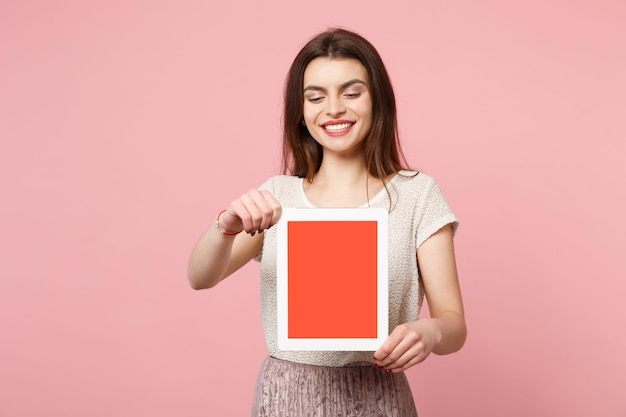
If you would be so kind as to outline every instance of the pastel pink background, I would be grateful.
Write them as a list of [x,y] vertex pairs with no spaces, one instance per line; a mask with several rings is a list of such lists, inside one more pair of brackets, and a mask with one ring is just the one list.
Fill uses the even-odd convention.
[[626,211],[626,3],[620,0],[443,1],[439,2],[321,1],[313,3],[279,0],[238,2],[180,1],[1,1],[0,6],[0,416],[248,416],[257,371],[266,351],[261,329],[258,296],[258,264],[251,264],[212,290],[194,293],[186,282],[186,261],[194,241],[231,200],[279,170],[281,88],[290,60],[312,34],[337,24],[361,32],[376,45],[385,60],[397,93],[402,138],[410,164],[436,177],[462,223],[456,242],[469,328],[467,346],[454,356],[433,357],[408,372],[421,417],[473,416],[626,416],[625,235],[623,216]]

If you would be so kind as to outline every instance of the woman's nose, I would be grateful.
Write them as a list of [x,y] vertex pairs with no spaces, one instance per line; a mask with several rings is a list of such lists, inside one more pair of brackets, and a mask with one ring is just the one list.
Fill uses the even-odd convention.
[[345,112],[345,108],[344,104],[340,98],[331,98],[327,100],[327,108],[326,110],[328,115],[335,118]]

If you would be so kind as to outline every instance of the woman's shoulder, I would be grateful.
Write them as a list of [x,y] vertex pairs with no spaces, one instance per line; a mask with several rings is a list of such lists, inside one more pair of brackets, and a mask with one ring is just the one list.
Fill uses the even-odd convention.
[[422,206],[425,204],[437,204],[445,202],[445,198],[435,178],[421,171],[400,171],[392,181],[392,187],[400,199],[405,204],[413,206]]
[[296,191],[301,184],[302,178],[300,177],[289,175],[276,175],[268,178],[259,188],[268,190],[273,193],[292,192]]
[[397,191],[398,195],[398,215],[403,215],[408,216],[408,213],[414,213],[416,221],[418,222],[418,242],[417,247],[434,232],[446,224],[452,224],[454,234],[458,226],[458,221],[446,200],[438,184],[433,177],[422,172],[402,171],[395,178],[394,187]]
[[415,171],[403,170],[398,172],[392,181],[395,186],[400,188],[400,190],[404,190],[408,192],[412,190],[416,192],[427,190],[434,184],[436,184],[434,178],[421,171]]
[[284,175],[280,174],[282,175],[277,175],[269,177],[265,182],[264,184],[281,185],[288,185],[295,184],[299,183],[302,179],[303,178],[291,175]]

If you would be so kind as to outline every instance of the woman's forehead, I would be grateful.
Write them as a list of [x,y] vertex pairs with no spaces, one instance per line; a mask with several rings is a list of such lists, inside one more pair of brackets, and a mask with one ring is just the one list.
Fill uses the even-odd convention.
[[329,87],[343,85],[347,80],[358,79],[367,82],[368,78],[367,71],[360,61],[352,58],[335,58],[322,57],[312,60],[307,66],[304,73],[304,86],[315,85],[322,87]]

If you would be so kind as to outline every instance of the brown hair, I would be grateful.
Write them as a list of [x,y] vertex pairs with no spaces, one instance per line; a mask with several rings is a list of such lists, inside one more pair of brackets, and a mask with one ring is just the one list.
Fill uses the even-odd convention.
[[387,72],[380,56],[372,44],[361,36],[353,32],[343,29],[333,28],[319,34],[312,38],[297,55],[290,68],[286,79],[284,92],[283,151],[282,172],[311,180],[320,167],[322,160],[322,148],[312,137],[303,122],[303,94],[304,72],[310,62],[318,57],[339,58],[350,58],[358,60],[367,70],[372,106],[373,117],[371,130],[363,142],[362,146],[369,172],[374,178],[381,178],[404,169],[407,164],[401,149],[398,137],[396,107],[394,92]]

